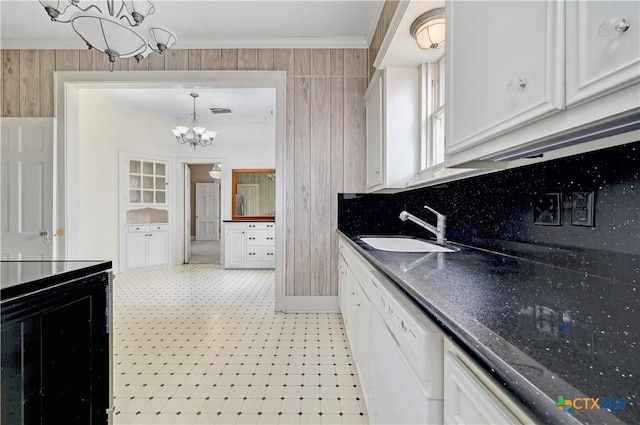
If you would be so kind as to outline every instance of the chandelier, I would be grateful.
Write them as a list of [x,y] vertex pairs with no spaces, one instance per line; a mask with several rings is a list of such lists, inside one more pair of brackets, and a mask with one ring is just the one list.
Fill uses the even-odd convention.
[[177,126],[171,130],[178,142],[178,143],[183,144],[189,143],[194,149],[199,145],[203,147],[210,145],[217,134],[217,131],[207,130],[203,127],[200,127],[197,120],[196,107],[196,98],[200,96],[194,92],[189,95],[193,98],[193,109],[191,127]]
[[[95,49],[106,54],[109,59],[109,70],[113,71],[115,62],[120,58],[127,58],[134,57],[139,63],[154,50],[161,54],[175,44],[177,37],[171,30],[163,26],[151,25],[142,25],[146,17],[154,13],[156,9],[149,0],[106,0],[106,10],[104,11],[94,4],[88,4],[84,8],[80,6],[81,0],[38,0],[53,22],[70,23],[73,29],[84,41],[90,49]],[[61,18],[70,7],[78,11],[67,19]]]
[[209,176],[210,175],[212,179],[220,180],[222,176],[222,171],[221,164],[219,163],[214,163],[213,167],[212,168],[209,172]]

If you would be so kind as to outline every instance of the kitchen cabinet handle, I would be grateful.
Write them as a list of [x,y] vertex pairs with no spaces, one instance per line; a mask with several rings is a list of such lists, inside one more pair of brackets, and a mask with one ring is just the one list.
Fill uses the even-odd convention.
[[528,82],[524,79],[516,77],[509,81],[507,85],[507,90],[510,92],[514,92],[525,88]]
[[614,17],[609,19],[608,19],[600,25],[597,32],[600,37],[607,39],[612,39],[618,37],[629,29],[630,25],[623,17]]

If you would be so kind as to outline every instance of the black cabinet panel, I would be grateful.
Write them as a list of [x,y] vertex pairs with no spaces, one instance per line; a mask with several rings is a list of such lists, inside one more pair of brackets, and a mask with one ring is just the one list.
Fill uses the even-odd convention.
[[26,424],[106,424],[109,392],[109,354],[107,293],[109,281],[107,272],[56,286],[52,288],[2,302],[2,406],[1,425]]

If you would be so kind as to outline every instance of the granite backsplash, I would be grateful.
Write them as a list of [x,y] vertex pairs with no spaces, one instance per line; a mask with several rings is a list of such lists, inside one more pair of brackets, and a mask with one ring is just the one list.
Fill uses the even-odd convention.
[[[453,242],[504,253],[563,268],[640,286],[640,142],[624,145],[438,185],[394,194],[340,194],[338,208],[338,228],[348,235],[367,234],[403,234],[432,239],[432,234],[411,222],[399,220],[400,211],[405,210],[432,223],[436,219],[422,207],[426,204],[447,216],[447,238]],[[560,193],[558,226],[534,224],[534,208],[540,194]],[[574,192],[594,192],[594,226],[572,226],[571,215]]]

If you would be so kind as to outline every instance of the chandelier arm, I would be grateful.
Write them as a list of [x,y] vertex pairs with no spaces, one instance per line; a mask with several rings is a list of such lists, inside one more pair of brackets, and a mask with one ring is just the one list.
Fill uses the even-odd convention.
[[120,9],[117,14],[113,16],[118,17],[122,15],[122,12],[125,7],[125,4],[123,0],[120,8]]
[[80,10],[84,12],[86,12],[93,8],[97,9],[100,13],[103,13],[101,9],[96,5],[90,5],[86,8],[84,9],[77,5],[77,4],[73,5]]
[[126,20],[128,24],[132,27],[136,27],[140,25],[136,22],[135,21],[132,23],[128,15],[125,14],[119,17],[121,18],[118,19],[125,20]]

